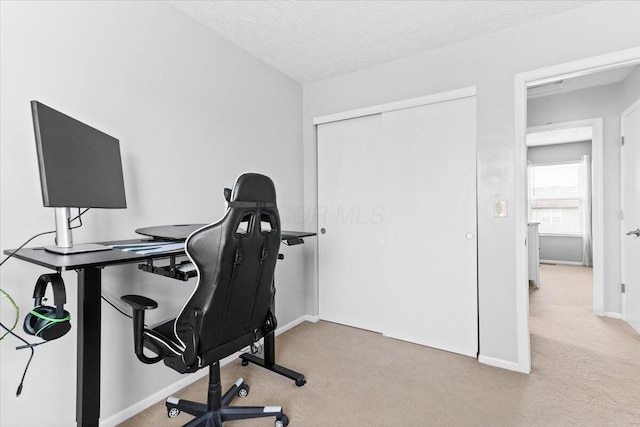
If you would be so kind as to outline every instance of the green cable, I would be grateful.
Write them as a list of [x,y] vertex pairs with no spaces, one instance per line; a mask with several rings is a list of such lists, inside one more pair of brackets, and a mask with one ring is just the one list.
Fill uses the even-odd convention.
[[8,298],[8,299],[14,307],[16,312],[13,326],[9,329],[1,336],[0,335],[0,340],[2,340],[8,334],[14,330],[18,323],[19,319],[19,308],[16,304],[15,302],[10,295],[0,288],[0,292]]

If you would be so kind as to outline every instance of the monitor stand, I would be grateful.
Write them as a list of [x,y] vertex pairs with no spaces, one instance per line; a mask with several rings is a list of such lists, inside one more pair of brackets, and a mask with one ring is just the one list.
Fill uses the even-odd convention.
[[69,225],[70,217],[70,208],[59,207],[54,209],[55,213],[56,231],[56,246],[51,246],[45,247],[45,250],[54,253],[66,255],[107,250],[112,249],[106,246],[98,244],[73,244],[72,232]]
[[96,244],[88,243],[90,244],[76,244],[71,247],[66,248],[55,246],[50,246],[43,248],[47,251],[59,254],[68,255],[80,253],[94,252],[97,251],[110,250],[111,248],[107,246]]

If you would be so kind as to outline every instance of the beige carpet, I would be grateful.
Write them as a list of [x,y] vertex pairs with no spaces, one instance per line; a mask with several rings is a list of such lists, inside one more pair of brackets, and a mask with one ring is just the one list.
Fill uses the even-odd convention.
[[[640,426],[640,336],[621,321],[591,315],[591,268],[543,265],[541,273],[542,288],[530,290],[533,373],[528,376],[480,364],[474,359],[387,338],[378,334],[325,322],[303,324],[277,338],[277,358],[283,365],[304,372],[309,383],[299,389],[291,381],[254,366],[241,367],[239,361],[222,368],[223,385],[225,389],[242,375],[251,387],[250,397],[233,401],[238,405],[283,405],[293,426],[617,426]],[[180,426],[192,418],[185,414],[173,419],[167,419],[165,405],[161,402],[119,426]],[[206,377],[176,394],[182,398],[203,401],[206,395]],[[229,426],[273,426],[272,418],[224,423]]]

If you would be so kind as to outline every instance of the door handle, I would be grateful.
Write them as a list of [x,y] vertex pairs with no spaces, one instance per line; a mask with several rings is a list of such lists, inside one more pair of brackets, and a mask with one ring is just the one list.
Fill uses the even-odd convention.
[[635,231],[629,231],[629,232],[625,234],[628,235],[636,235],[636,237],[640,237],[640,229],[636,229]]

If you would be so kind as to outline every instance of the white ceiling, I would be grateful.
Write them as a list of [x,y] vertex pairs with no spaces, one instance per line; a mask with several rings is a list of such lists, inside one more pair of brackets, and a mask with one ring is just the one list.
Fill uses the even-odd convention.
[[375,65],[459,42],[584,5],[587,1],[191,1],[168,1],[173,6],[250,53],[303,84],[348,73]]

